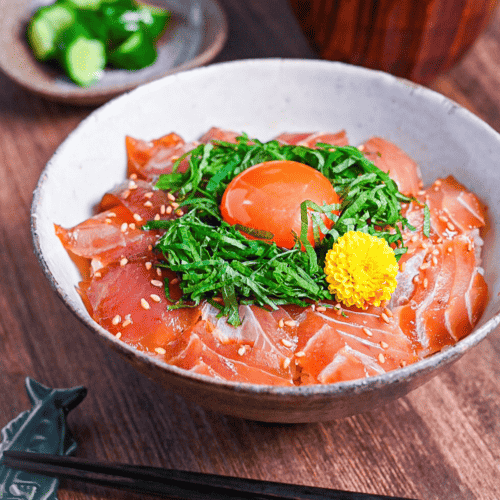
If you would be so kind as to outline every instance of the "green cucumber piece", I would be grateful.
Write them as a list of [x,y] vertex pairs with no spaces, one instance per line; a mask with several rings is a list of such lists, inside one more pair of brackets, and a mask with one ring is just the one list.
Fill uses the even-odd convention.
[[63,42],[61,48],[60,62],[73,82],[81,86],[88,86],[100,79],[106,65],[106,52],[104,44],[101,40],[91,38],[83,27],[77,25],[69,32],[65,33]]
[[73,10],[63,5],[56,4],[39,8],[28,24],[26,35],[30,46],[36,58],[41,61],[45,61],[56,56],[57,41],[63,31],[74,23],[76,18]]
[[63,0],[65,4],[66,3],[77,9],[88,10],[92,10],[94,11],[99,9],[101,5],[101,0]]
[[154,63],[157,56],[156,50],[153,42],[146,32],[142,31],[138,31],[134,33],[116,49],[109,53],[109,63],[118,68],[132,70],[141,69]]
[[108,45],[113,49],[124,42],[134,33],[143,29],[142,21],[140,16],[136,11],[118,6],[111,5],[103,8],[103,15],[108,31]]
[[165,29],[171,19],[171,15],[170,11],[150,5],[141,4],[138,8],[141,15],[142,20],[146,26],[149,34],[152,39],[155,40],[159,38]]

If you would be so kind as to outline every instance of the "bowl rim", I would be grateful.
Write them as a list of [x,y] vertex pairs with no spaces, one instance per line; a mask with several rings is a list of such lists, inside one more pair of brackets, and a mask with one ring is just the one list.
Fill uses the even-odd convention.
[[412,364],[381,374],[361,379],[330,384],[321,384],[297,386],[282,386],[264,385],[215,379],[206,375],[194,373],[169,364],[122,342],[98,324],[74,304],[72,300],[56,281],[42,252],[37,222],[39,208],[43,199],[43,189],[54,159],[72,136],[78,133],[79,129],[95,119],[97,114],[105,113],[121,102],[130,99],[138,99],[152,88],[167,85],[171,81],[179,80],[186,81],[233,67],[253,65],[258,66],[305,66],[321,68],[332,68],[332,71],[350,72],[362,75],[373,75],[394,85],[404,85],[411,88],[411,92],[420,93],[440,105],[446,103],[457,112],[462,113],[489,134],[493,134],[500,142],[500,135],[489,125],[474,114],[450,99],[426,87],[381,71],[369,69],[340,62],[308,59],[259,58],[222,62],[173,74],[140,86],[128,93],[117,97],[95,110],[78,125],[59,146],[42,171],[35,189],[31,209],[31,230],[35,253],[50,284],[68,308],[93,332],[117,350],[130,357],[137,358],[145,365],[153,365],[175,377],[187,379],[194,383],[214,385],[219,389],[251,394],[267,395],[283,399],[292,396],[299,399],[315,396],[332,396],[352,393],[363,394],[381,385],[388,386],[410,381],[424,373],[431,373],[437,366],[450,364],[480,342],[500,324],[500,311],[487,321],[453,346],[444,349]]

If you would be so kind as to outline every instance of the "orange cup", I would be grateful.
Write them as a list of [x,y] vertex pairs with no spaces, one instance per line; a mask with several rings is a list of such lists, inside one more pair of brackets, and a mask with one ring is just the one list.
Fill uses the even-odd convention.
[[489,21],[497,0],[289,0],[292,8],[309,42],[322,58],[339,61],[381,70],[421,83],[428,83],[438,74],[451,68],[471,46]]

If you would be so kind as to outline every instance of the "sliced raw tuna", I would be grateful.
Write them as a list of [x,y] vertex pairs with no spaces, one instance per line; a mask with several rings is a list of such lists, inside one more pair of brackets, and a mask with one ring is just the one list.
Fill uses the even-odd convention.
[[177,300],[180,295],[178,285],[169,283],[176,278],[171,271],[161,270],[161,277],[152,259],[140,258],[124,264],[112,264],[101,270],[100,275],[84,281],[80,285],[79,291],[90,314],[100,325],[126,342],[144,351],[158,354],[164,345],[175,340],[185,331],[194,325],[200,316],[199,308],[188,308],[169,311],[166,307],[173,303],[167,299],[164,292],[165,280],[168,285],[173,300]]
[[207,131],[199,140],[199,142],[204,143],[208,143],[215,140],[220,141],[232,143],[237,143],[237,137],[241,136],[242,134],[234,131],[221,129],[216,127],[213,127]]
[[118,206],[100,213],[70,229],[66,229],[56,224],[55,232],[70,255],[88,260],[74,259],[82,272],[82,277],[87,277],[89,273],[88,265],[90,261],[91,274],[111,263],[119,261],[125,258],[129,259],[147,253],[155,243],[158,237],[158,231],[143,231],[137,227],[137,222],[134,218],[132,212],[123,206]]
[[334,133],[326,132],[285,133],[282,133],[274,139],[284,144],[305,146],[313,148],[319,143],[324,143],[339,146],[345,146],[349,144],[345,129]]
[[320,373],[324,375],[339,361],[338,354],[341,350],[352,354],[343,358],[343,373],[349,373],[347,365],[354,360],[353,373],[359,374],[359,363],[364,365],[364,376],[371,376],[374,372],[382,373],[416,361],[415,346],[400,329],[399,324],[390,318],[391,313],[380,308],[371,307],[365,311],[357,309],[344,309],[342,314],[339,309],[334,308],[321,312],[308,308],[299,316],[297,332],[298,342],[295,354],[296,363],[307,377],[322,383]]
[[133,215],[136,226],[141,227],[149,220],[159,219],[166,220],[178,217],[178,205],[175,201],[174,197],[162,190],[154,189],[153,184],[144,180],[139,179],[135,180],[128,180],[122,183],[109,192],[104,195],[98,208],[99,211],[112,210],[118,206],[126,207]]
[[464,234],[427,248],[425,260],[420,266],[418,274],[413,278],[414,289],[407,302],[393,309],[394,316],[410,339],[421,344],[422,355],[429,355],[455,343],[469,334],[472,330],[483,311],[487,301],[487,287],[477,265],[476,257],[471,245],[471,240]]
[[[172,133],[159,139],[148,142],[139,140],[129,137],[126,138],[126,143],[128,162],[127,172],[129,177],[134,176],[141,179],[152,181],[156,179],[160,174],[171,173],[174,164],[179,158],[193,149],[200,143],[196,142],[185,143],[177,134]],[[180,164],[178,168],[179,173],[188,170],[188,158],[185,158]]]
[[294,385],[290,370],[281,370],[275,373],[266,366],[262,369],[250,360],[251,354],[242,350],[242,346],[234,343],[222,344],[213,333],[213,326],[210,322],[202,320],[196,323],[194,327],[184,333],[181,339],[170,344],[165,347],[165,358],[168,363],[189,370],[215,372],[220,378],[231,381],[246,382],[271,385]]
[[282,308],[272,312],[256,306],[240,306],[239,313],[243,323],[237,327],[229,326],[225,318],[216,318],[220,311],[206,302],[202,308],[202,318],[210,325],[211,333],[214,343],[210,346],[225,356],[234,360],[238,360],[252,366],[292,380],[293,376],[291,363],[290,363],[296,343],[294,336],[295,324],[290,315]]
[[395,182],[402,193],[408,195],[416,195],[422,186],[422,182],[420,172],[417,163],[403,151],[391,142],[379,137],[372,137],[358,148],[365,153],[367,158],[375,164],[379,168],[390,175]]

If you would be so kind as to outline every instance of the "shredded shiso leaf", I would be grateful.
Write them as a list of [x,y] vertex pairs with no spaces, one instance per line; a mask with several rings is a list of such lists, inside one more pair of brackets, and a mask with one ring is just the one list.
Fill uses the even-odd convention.
[[[219,308],[221,316],[227,316],[228,323],[236,326],[242,323],[237,310],[240,304],[253,304],[274,309],[281,304],[296,304],[304,306],[312,301],[331,300],[335,299],[329,292],[323,268],[326,253],[340,237],[350,231],[358,231],[382,238],[392,247],[397,259],[406,252],[401,231],[406,228],[415,230],[401,213],[401,203],[408,203],[413,199],[400,193],[395,182],[371,162],[356,147],[319,144],[313,149],[302,146],[281,145],[277,140],[264,143],[243,135],[236,144],[218,141],[201,145],[177,160],[172,173],[161,175],[155,187],[175,193],[178,201],[186,214],[179,218],[167,221],[149,221],[143,229],[165,229],[164,233],[156,247],[164,256],[164,266],[176,272],[181,280],[182,299],[170,308],[184,307],[198,304],[206,298]],[[269,242],[272,235],[241,227],[231,226],[222,220],[219,206],[224,192],[231,180],[242,171],[254,165],[270,160],[289,160],[304,163],[319,171],[329,179],[342,201],[341,205],[319,206],[307,199],[301,202],[301,234],[296,236],[296,243],[293,249],[283,249]],[[315,244],[311,245],[307,239],[308,213],[311,214]],[[180,163],[188,155],[190,168],[184,173],[176,171]],[[324,214],[335,223],[328,230],[319,214]],[[240,231],[264,239],[248,240]],[[223,305],[212,300],[217,297],[223,299]],[[320,242],[320,230],[325,236]]]

